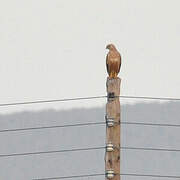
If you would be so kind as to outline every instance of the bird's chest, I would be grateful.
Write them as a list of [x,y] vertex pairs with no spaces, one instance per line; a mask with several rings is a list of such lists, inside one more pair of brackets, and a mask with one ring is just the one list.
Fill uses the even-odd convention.
[[109,53],[109,60],[112,62],[118,62],[119,60],[119,58],[117,54],[113,52],[114,53],[110,52],[112,53]]
[[117,57],[110,57],[109,60],[109,64],[117,64],[119,62],[119,58]]
[[119,61],[119,58],[110,58],[110,60],[113,64],[113,61],[115,63]]

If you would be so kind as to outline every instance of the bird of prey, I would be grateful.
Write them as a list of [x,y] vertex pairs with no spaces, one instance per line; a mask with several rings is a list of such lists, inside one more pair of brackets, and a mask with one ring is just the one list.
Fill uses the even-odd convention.
[[121,56],[119,52],[117,50],[113,44],[110,44],[106,46],[106,49],[109,49],[109,51],[106,57],[106,63],[107,71],[109,75],[110,78],[116,78],[120,70],[121,64]]

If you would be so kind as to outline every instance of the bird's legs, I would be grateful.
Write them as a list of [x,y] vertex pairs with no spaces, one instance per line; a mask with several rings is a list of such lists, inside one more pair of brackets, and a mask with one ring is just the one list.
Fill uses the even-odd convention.
[[111,71],[109,76],[111,80],[114,76],[114,73],[115,72]]
[[114,77],[117,77],[117,73],[115,71],[114,73]]
[[113,71],[111,72],[110,72],[109,76],[111,79],[116,78],[117,78],[118,73]]

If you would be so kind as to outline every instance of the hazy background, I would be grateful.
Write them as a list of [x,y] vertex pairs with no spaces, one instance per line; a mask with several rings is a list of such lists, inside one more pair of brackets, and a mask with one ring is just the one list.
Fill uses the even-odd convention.
[[[87,1],[81,0],[31,0],[27,1],[19,0],[0,1],[0,104],[6,103],[91,96],[106,95],[105,85],[107,73],[105,67],[106,45],[113,42],[122,55],[122,65],[120,76],[122,78],[121,95],[167,97],[179,98],[180,87],[179,68],[180,64],[179,60],[180,34],[179,8],[180,0],[110,0]],[[60,153],[56,154],[0,158],[0,180],[24,180],[38,177],[61,176],[91,173],[104,173],[104,150],[88,152]],[[104,121],[104,107],[106,99],[97,100],[30,105],[7,107],[0,107],[0,129],[16,128],[82,122]],[[105,135],[105,127],[101,125],[81,128],[56,129],[0,133],[0,154],[66,149],[74,147],[83,147],[104,145]],[[121,151],[121,171],[127,173],[140,173],[170,175],[179,175],[180,170],[179,166],[180,158],[180,153],[129,151]],[[180,103],[170,102],[165,103],[152,101],[145,102],[130,100],[121,100],[122,108],[122,121],[166,123],[179,124],[180,117],[179,113]],[[179,128],[142,127],[138,126],[122,125],[122,145],[168,148],[180,148]],[[144,177],[123,177],[123,180],[144,180]],[[102,177],[90,179],[100,180]]]
[[[7,157],[0,157],[0,180],[30,180],[34,178],[52,177],[59,176],[67,176],[83,174],[104,173],[104,150],[96,150],[92,151],[46,154],[25,156]],[[5,154],[42,151],[78,148],[97,147],[105,145],[105,125],[97,125],[95,126],[90,126],[67,128],[46,129],[40,130],[13,132],[8,132],[0,133],[0,143],[1,141],[0,155]],[[51,109],[45,111],[33,112],[24,112],[7,115],[0,115],[0,129],[7,129],[45,126],[93,122],[100,122],[104,121],[105,107],[100,108],[82,109],[77,109],[62,111],[58,111]],[[180,175],[180,152],[141,151],[131,150],[121,150],[121,173],[131,173],[169,175]],[[179,127],[160,127],[146,126],[122,125],[121,138],[122,146],[143,147],[180,149],[180,144]],[[135,105],[122,105],[121,121],[126,122],[164,123],[174,124],[180,124],[180,117],[179,113],[180,103],[176,102],[163,103],[155,102],[153,103],[139,103]],[[122,180],[162,180],[166,178],[127,177],[123,176]],[[100,180],[105,178],[101,176],[100,177],[78,178],[76,180],[89,179]]]
[[[180,45],[180,23],[179,18],[180,14],[179,10],[180,4],[180,0],[113,0],[109,1],[105,0],[92,1],[76,0],[31,0],[29,1],[19,0],[0,1],[0,80],[1,84],[0,97],[2,103],[18,101],[25,101],[71,97],[105,95],[105,83],[106,79],[105,58],[107,52],[105,48],[107,43],[113,42],[121,53],[123,61],[120,77],[123,79],[122,84],[122,95],[174,97],[179,97],[180,85],[179,71],[180,59],[179,49]],[[80,103],[74,103],[73,107],[82,106]],[[7,111],[14,111],[20,108],[14,108]],[[28,106],[31,110],[35,107]],[[56,107],[54,104],[49,107]],[[0,111],[5,111],[5,109],[0,109]],[[44,107],[43,105],[36,108]],[[94,102],[90,105],[93,106]]]

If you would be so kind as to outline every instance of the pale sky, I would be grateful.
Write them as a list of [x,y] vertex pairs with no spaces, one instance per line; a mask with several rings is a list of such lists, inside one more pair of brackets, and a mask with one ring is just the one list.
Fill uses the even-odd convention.
[[[31,0],[27,1],[21,0],[7,0],[0,2],[0,81],[1,85],[0,94],[0,103],[8,103],[12,102],[67,98],[104,95],[106,94],[105,84],[107,75],[105,64],[106,51],[105,46],[109,43],[114,43],[122,56],[122,68],[119,76],[122,78],[121,95],[167,97],[180,98],[180,55],[179,51],[180,43],[180,13],[179,9],[180,5],[180,0],[90,0]],[[84,102],[71,103],[72,107],[83,106]],[[99,101],[92,101],[93,105],[97,105]],[[6,109],[1,107],[0,114]],[[56,104],[49,104],[50,107]],[[21,106],[16,108],[26,108]]]

